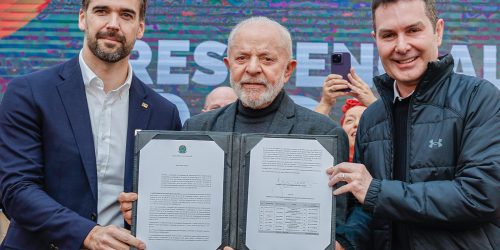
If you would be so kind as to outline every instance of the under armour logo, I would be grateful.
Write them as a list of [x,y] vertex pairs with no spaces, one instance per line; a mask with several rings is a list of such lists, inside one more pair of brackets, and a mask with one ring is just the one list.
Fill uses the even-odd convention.
[[443,146],[442,141],[442,139],[437,139],[439,140],[435,141],[433,139],[429,141],[430,145],[429,143],[429,148],[439,148]]

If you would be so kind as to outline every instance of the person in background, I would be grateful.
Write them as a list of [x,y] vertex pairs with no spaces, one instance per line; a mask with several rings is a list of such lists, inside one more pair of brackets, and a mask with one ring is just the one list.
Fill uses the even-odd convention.
[[349,162],[353,161],[354,152],[355,140],[360,119],[363,113],[367,107],[356,99],[352,98],[346,100],[345,104],[342,106],[342,110],[343,114],[340,120],[340,123],[347,135],[349,140]]
[[78,25],[85,34],[82,48],[78,56],[66,62],[47,69],[14,79],[10,83],[0,106],[0,178],[1,202],[6,212],[11,218],[11,223],[0,249],[19,249],[28,250],[51,249],[128,249],[132,246],[139,249],[145,249],[144,243],[134,237],[125,229],[116,198],[121,191],[132,189],[132,169],[135,129],[179,130],[181,126],[177,107],[148,87],[135,76],[128,60],[136,39],[143,38],[147,0],[82,0]]
[[354,163],[342,163],[326,170],[330,177],[330,187],[339,182],[348,183],[334,191],[334,195],[350,193],[358,200],[345,225],[340,227],[338,236],[341,246],[347,249],[355,249],[368,242],[369,249],[500,249],[500,90],[486,80],[453,72],[454,62],[452,55],[438,56],[444,30],[444,20],[438,18],[434,0],[374,0],[372,4],[373,36],[386,74],[373,78],[381,98],[367,108],[362,117],[357,131]]
[[221,86],[212,90],[206,97],[204,105],[202,112],[205,112],[220,108],[225,106],[236,101],[238,98],[236,94],[232,88],[225,86]]
[[348,96],[355,97],[350,99],[347,99],[345,104],[342,108],[343,115],[340,120],[340,124],[347,134],[349,141],[349,162],[352,162],[354,151],[355,138],[359,121],[364,110],[371,104],[377,100],[374,94],[366,83],[358,76],[352,67],[351,71],[348,75],[348,79],[343,79],[342,76],[335,74],[331,74],[326,77],[323,84],[321,100],[315,110],[317,112],[329,116],[339,97]]

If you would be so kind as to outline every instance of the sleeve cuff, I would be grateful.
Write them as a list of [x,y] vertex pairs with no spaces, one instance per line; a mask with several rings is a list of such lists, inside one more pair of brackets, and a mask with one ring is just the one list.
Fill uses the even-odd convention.
[[381,184],[381,180],[376,179],[372,179],[372,182],[371,182],[367,192],[363,206],[363,209],[368,212],[368,213],[373,214],[380,190]]

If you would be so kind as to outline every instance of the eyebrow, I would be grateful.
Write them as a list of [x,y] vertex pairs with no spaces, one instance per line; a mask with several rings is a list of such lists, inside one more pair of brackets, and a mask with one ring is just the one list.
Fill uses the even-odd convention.
[[124,8],[120,10],[123,12],[129,13],[135,15],[136,15],[136,11],[135,11],[132,9]]
[[406,29],[408,29],[418,27],[424,26],[424,23],[420,21],[417,22],[406,27]]
[[[97,10],[108,10],[112,9],[108,6],[102,5],[97,5],[95,6],[94,6],[92,10],[94,11]],[[132,9],[126,8],[120,8],[120,12],[124,12],[129,13],[135,15],[136,15],[136,11]]]
[[[414,23],[409,25],[404,28],[405,30],[410,28],[423,26],[425,24],[421,21],[418,21]],[[381,29],[377,32],[380,33],[384,33],[391,32],[394,30],[390,29]]]

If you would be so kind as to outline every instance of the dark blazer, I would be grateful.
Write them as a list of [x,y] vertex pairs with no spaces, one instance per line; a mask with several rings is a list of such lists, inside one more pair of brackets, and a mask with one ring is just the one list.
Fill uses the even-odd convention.
[[[348,143],[346,134],[340,126],[327,117],[305,108],[294,103],[292,99],[286,94],[285,94],[272,122],[268,133],[275,134],[298,134],[321,135],[338,135],[342,141],[345,139],[345,149],[348,150]],[[233,131],[236,115],[238,102],[235,102],[219,109],[196,115],[187,120],[184,124],[183,130],[198,131],[208,131],[231,132]]]
[[[94,145],[88,106],[80,67],[77,57],[66,62],[48,69],[15,79],[9,84],[0,107],[0,184],[2,204],[12,220],[6,237],[0,249],[79,249],[88,233],[96,224],[97,216],[97,177]],[[128,125],[125,168],[125,191],[131,191],[134,136],[135,129],[180,130],[180,122],[177,107],[152,90],[134,76],[130,88]]]
[[[295,104],[286,93],[271,123],[268,134],[294,134],[317,135],[336,135],[339,137],[338,154],[341,159],[337,159],[339,163],[348,161],[348,141],[347,136],[342,128],[328,117]],[[238,102],[235,102],[219,109],[199,114],[190,118],[184,123],[183,130],[194,131],[206,131],[233,132],[237,109]],[[344,224],[346,216],[347,196],[345,195],[336,196],[337,205],[336,210],[336,220],[337,224]]]

